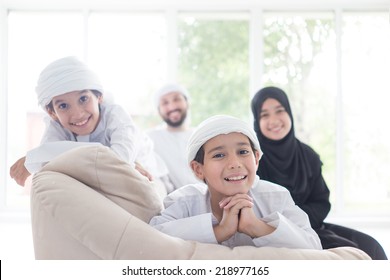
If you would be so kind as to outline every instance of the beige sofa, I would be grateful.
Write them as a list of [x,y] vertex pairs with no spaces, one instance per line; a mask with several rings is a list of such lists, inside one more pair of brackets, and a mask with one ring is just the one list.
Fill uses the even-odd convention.
[[157,186],[151,183],[127,164],[121,161],[106,147],[97,145],[77,148],[63,154],[45,166],[42,171],[34,175],[31,195],[32,229],[35,255],[36,259],[136,259],[140,260],[147,259],[263,259],[301,259],[342,260],[369,259],[368,255],[358,249],[346,247],[324,250],[311,250],[303,249],[239,247],[231,249],[226,246],[188,241],[166,235],[149,226],[147,222],[162,209],[162,204],[156,191]]

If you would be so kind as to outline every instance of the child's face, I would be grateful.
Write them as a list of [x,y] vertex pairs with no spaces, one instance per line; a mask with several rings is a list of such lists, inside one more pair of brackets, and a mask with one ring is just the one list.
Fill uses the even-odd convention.
[[284,138],[290,131],[292,126],[291,119],[284,107],[280,103],[280,102],[273,98],[269,98],[265,100],[261,109],[259,123],[260,129],[263,135],[269,139],[274,140],[280,140]]
[[100,118],[99,105],[102,101],[102,97],[95,96],[92,91],[88,90],[82,91],[75,91],[56,96],[52,99],[52,103],[54,111],[50,110],[48,112],[53,119],[60,122],[63,127],[68,129],[76,135],[87,135],[93,132],[97,126]]
[[204,151],[204,161],[203,165],[193,160],[191,165],[195,173],[200,180],[205,180],[212,195],[221,197],[230,196],[240,193],[247,193],[252,186],[255,178],[260,155],[258,151],[253,152],[248,137],[241,133],[234,133],[219,135],[209,140],[203,145]]

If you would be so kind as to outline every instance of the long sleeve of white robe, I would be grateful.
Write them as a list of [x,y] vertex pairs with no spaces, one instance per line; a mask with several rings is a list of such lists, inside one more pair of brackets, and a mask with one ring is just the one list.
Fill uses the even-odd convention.
[[165,163],[169,172],[169,177],[176,190],[184,185],[201,182],[196,178],[187,161],[187,144],[193,130],[191,129],[184,131],[170,131],[165,127],[157,127],[147,131],[147,133],[153,142],[155,151]]
[[99,123],[95,130],[89,136],[83,137],[75,137],[72,132],[66,129],[56,122],[48,117],[45,119],[46,123],[46,130],[41,141],[41,145],[27,153],[25,165],[27,169],[30,173],[34,173],[40,170],[42,166],[60,154],[81,145],[87,145],[87,142],[104,145],[109,147],[123,160],[133,165],[140,151],[143,139],[138,134],[142,133],[136,127],[130,116],[120,106],[113,104],[108,105],[102,104],[101,106],[100,119]]
[[[227,241],[222,242],[222,244],[231,247],[249,245],[259,247],[265,246],[295,248],[310,249],[323,249],[318,236],[310,226],[309,220],[305,212],[295,205],[287,189],[280,186],[257,178],[254,185],[249,194],[253,199],[254,204],[253,209],[256,216],[271,226],[275,227],[275,231],[267,235],[253,239],[247,235],[242,233],[237,233]],[[185,239],[208,243],[217,243],[213,229],[213,225],[218,223],[211,213],[211,209],[209,199],[209,194],[206,186],[200,184],[198,185],[189,185],[177,190],[169,195],[164,201],[165,210],[161,211],[161,215],[153,217],[150,222],[150,225],[167,234]]]

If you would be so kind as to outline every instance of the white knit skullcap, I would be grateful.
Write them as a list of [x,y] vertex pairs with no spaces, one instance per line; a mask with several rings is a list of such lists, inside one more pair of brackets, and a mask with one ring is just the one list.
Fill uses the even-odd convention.
[[39,105],[43,108],[50,103],[55,96],[74,91],[86,90],[87,89],[100,91],[103,95],[103,88],[99,79],[96,74],[87,67],[88,66],[75,57],[71,56],[59,59],[49,64],[41,73],[37,83],[36,90]]
[[155,106],[158,108],[161,97],[162,97],[167,94],[175,92],[180,93],[187,99],[188,102],[190,96],[188,90],[184,87],[178,84],[166,84],[157,91],[156,91],[154,96]]
[[261,148],[255,132],[247,123],[237,118],[231,116],[223,115],[216,115],[205,120],[199,124],[192,134],[189,140],[187,148],[187,159],[189,164],[195,157],[200,148],[209,140],[214,137],[223,134],[227,134],[235,132],[241,133],[247,136],[253,144],[256,150],[262,154]]

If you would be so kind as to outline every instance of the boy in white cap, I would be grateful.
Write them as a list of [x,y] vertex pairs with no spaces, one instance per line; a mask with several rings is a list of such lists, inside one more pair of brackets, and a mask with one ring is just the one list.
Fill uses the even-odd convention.
[[265,246],[316,249],[322,249],[320,241],[316,233],[310,226],[309,220],[305,212],[295,205],[288,190],[281,186],[259,179],[256,174],[257,166],[262,154],[255,132],[244,122],[236,118],[228,116],[214,116],[201,123],[191,136],[188,146],[188,161],[193,171],[199,179],[204,181],[207,185],[199,184],[188,185],[177,190],[166,197],[164,201],[165,210],[158,216],[153,217],[149,223],[162,232],[185,239],[208,243],[218,243],[231,247],[249,245],[259,247]]
[[47,112],[46,125],[46,130],[38,148],[28,152],[26,157],[20,159],[10,168],[10,175],[18,184],[23,186],[28,176],[40,170],[43,165],[59,154],[80,145],[86,145],[86,142],[99,143],[109,147],[115,152],[118,157],[132,165],[144,175],[150,179],[154,176],[161,176],[154,154],[152,141],[136,127],[128,113],[121,107],[115,104],[109,104],[103,101],[104,90],[97,75],[82,62],[75,57],[64,57],[49,64],[40,74],[36,88],[39,105]]
[[187,89],[181,85],[172,83],[173,84],[167,84],[162,87],[154,94],[155,104],[161,117],[165,124],[147,131],[147,133],[153,141],[155,150],[165,163],[169,171],[168,175],[173,187],[169,192],[190,183],[196,183],[198,181],[193,174],[186,161],[186,149],[188,140],[193,130],[189,125],[188,121],[189,103],[189,94]]

